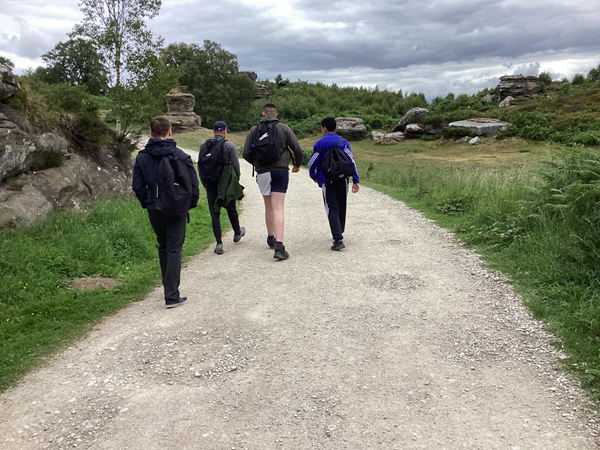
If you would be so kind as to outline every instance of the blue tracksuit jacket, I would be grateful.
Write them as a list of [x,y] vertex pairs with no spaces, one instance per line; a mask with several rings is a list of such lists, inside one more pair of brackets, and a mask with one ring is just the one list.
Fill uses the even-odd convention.
[[[316,142],[313,148],[313,152],[308,162],[308,166],[310,177],[317,182],[320,188],[321,186],[329,181],[324,174],[322,170],[322,164],[328,150],[335,147],[342,138],[336,134],[328,134]],[[359,184],[359,178],[356,166],[349,143],[344,139],[339,147],[346,155],[353,166],[354,170],[352,177],[354,184]]]

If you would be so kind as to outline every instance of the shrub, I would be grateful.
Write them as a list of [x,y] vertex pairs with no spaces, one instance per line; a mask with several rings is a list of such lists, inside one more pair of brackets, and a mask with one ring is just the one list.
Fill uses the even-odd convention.
[[540,85],[545,86],[550,85],[552,82],[552,78],[550,73],[548,72],[543,72],[539,74],[538,79],[540,83]]
[[572,84],[577,85],[582,85],[585,81],[585,77],[582,75],[584,74],[578,74],[574,75],[572,80]]

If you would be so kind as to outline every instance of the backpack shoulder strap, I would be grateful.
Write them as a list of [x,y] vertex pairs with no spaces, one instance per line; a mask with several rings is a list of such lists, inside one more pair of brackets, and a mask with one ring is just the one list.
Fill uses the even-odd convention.
[[338,142],[334,148],[337,149],[338,149],[344,140],[344,138],[342,137],[339,142]]

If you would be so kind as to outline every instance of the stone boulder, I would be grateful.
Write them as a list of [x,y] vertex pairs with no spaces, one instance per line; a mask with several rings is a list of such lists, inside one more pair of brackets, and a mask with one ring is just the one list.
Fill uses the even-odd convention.
[[429,115],[429,110],[424,108],[415,107],[411,109],[405,114],[401,120],[390,132],[404,132],[407,125],[411,124],[420,123],[423,119]]
[[371,138],[376,141],[379,140],[384,139],[385,136],[384,133],[379,132],[375,131],[372,131],[371,134]]
[[256,84],[257,90],[255,95],[255,99],[269,98],[272,94],[272,93],[271,89],[267,86],[262,84]]
[[499,107],[507,107],[511,105],[511,102],[515,99],[511,96],[509,96],[507,97],[499,103]]
[[126,195],[131,195],[131,158],[126,164],[118,160],[108,151],[105,158],[110,163],[100,166],[94,161],[75,154],[69,155],[67,159],[62,166],[21,175],[0,186],[0,228],[5,227],[11,223],[32,226],[44,218],[57,206],[62,206],[79,210],[83,210],[93,201],[99,198],[114,197]]
[[471,119],[453,122],[447,125],[452,128],[470,128],[474,136],[489,136],[497,134],[500,131],[505,130],[512,124],[495,119],[489,118],[475,118]]
[[366,127],[362,119],[358,118],[340,117],[335,119],[337,127],[335,133],[349,141],[352,140],[359,140],[363,139],[366,132]]
[[495,97],[491,94],[487,94],[482,98],[482,102],[487,103],[489,103],[493,101]]
[[7,66],[0,65],[0,101],[4,101],[14,96],[14,94],[22,89],[17,79],[13,74],[11,70]]
[[407,140],[408,139],[420,139],[424,133],[424,129],[421,125],[417,124],[408,124],[410,125],[406,125],[405,130]]
[[178,132],[188,132],[198,130],[201,126],[201,118],[194,113],[195,97],[189,92],[185,86],[180,86],[171,90],[164,98],[167,105],[167,111],[166,116],[171,122],[173,131]]
[[500,101],[504,100],[506,97],[511,96],[515,98],[519,96],[532,97],[540,92],[540,83],[538,77],[533,76],[513,75],[500,77],[500,82],[496,87],[494,91],[496,98]]
[[468,141],[468,145],[470,145],[472,146],[481,144],[481,140],[478,136],[473,138]]
[[283,87],[284,87],[288,85],[290,81],[287,79],[283,80],[282,80],[277,83],[278,86]]
[[405,133],[397,132],[392,132],[394,133],[389,133],[384,135],[384,139],[393,140],[400,142],[404,141],[406,137]]

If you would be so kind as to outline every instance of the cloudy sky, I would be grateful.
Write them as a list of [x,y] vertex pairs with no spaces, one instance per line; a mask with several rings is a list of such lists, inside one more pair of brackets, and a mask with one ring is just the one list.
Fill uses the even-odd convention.
[[[253,70],[263,79],[274,79],[278,73],[293,81],[298,79],[343,85],[367,86],[407,92],[424,92],[428,98],[449,93],[472,93],[486,87],[494,87],[501,75],[517,73],[531,76],[547,70],[556,79],[586,72],[600,62],[600,0],[423,0],[419,2],[404,0],[266,0],[163,0],[160,15],[147,24],[154,32],[164,37],[166,42],[202,43],[206,39],[220,43],[225,49],[237,55],[241,70]],[[53,48],[56,43],[68,39],[66,35],[81,18],[77,0],[0,0],[0,55],[12,58],[18,72],[43,64],[40,55]]]

